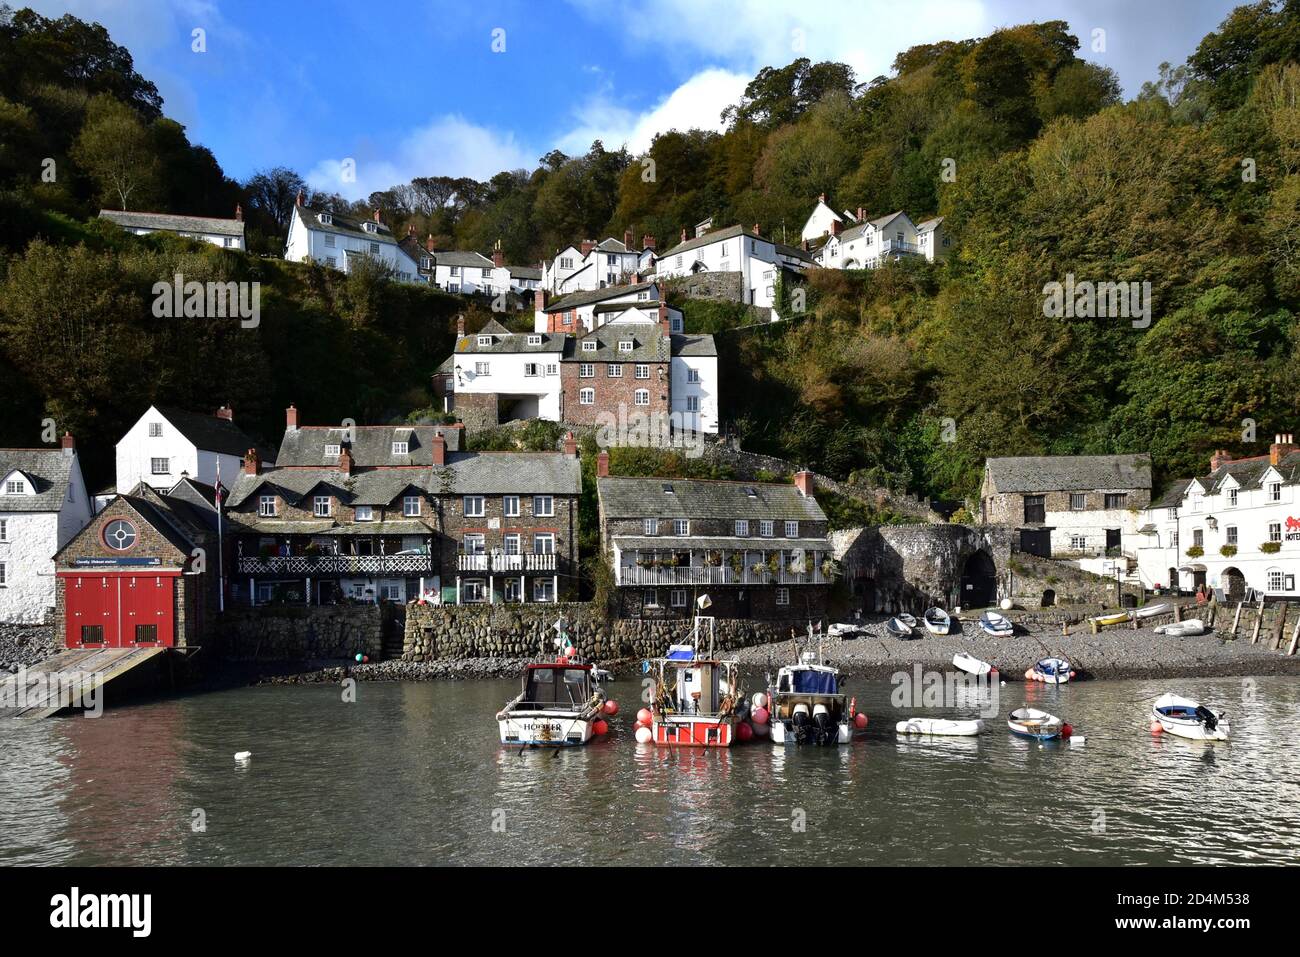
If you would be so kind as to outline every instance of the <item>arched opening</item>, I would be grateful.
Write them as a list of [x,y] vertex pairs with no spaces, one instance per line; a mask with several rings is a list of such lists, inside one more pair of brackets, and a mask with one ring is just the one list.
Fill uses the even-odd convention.
[[1043,607],[1052,607],[1055,605],[1056,597],[1054,589],[1045,589],[1042,596],[1041,605]]
[[977,608],[992,605],[996,599],[997,572],[992,558],[986,551],[977,551],[970,555],[964,564],[961,579],[961,605],[965,608]]
[[1234,567],[1227,567],[1221,574],[1220,585],[1224,593],[1225,602],[1235,602],[1244,600],[1246,587],[1244,575],[1240,570]]

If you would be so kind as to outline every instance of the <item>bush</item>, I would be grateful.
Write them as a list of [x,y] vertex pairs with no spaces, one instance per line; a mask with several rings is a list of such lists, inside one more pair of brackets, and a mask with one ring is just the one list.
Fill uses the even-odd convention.
[[1204,553],[1203,547],[1194,545],[1187,549],[1185,553],[1188,558],[1196,558],[1201,557]]
[[1274,554],[1280,551],[1281,543],[1279,542],[1270,541],[1260,544],[1260,551],[1267,554]]
[[1238,550],[1236,545],[1226,544],[1220,547],[1220,553],[1222,556],[1230,558],[1236,555]]

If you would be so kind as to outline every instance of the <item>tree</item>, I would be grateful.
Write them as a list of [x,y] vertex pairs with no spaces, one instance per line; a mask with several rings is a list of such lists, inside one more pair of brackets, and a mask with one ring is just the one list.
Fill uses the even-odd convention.
[[99,94],[88,103],[86,121],[72,151],[73,158],[97,183],[102,201],[120,204],[125,211],[133,198],[138,207],[151,201],[160,192],[160,165],[150,133],[134,111],[106,94]]
[[298,193],[306,191],[308,187],[304,179],[295,171],[286,167],[275,167],[256,172],[244,183],[244,188],[252,208],[265,214],[282,232],[287,230]]

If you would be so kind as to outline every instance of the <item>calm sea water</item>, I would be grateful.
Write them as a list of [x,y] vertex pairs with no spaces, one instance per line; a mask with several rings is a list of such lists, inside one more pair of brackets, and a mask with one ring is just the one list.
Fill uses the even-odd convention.
[[[726,751],[662,750],[634,744],[630,733],[640,691],[638,682],[617,682],[608,689],[623,707],[610,739],[582,749],[523,753],[498,747],[493,712],[515,692],[516,682],[360,684],[357,703],[345,704],[335,686],[249,688],[166,700],[106,712],[103,717],[0,723],[0,864],[526,864],[541,863],[1084,864],[1276,863],[1300,860],[1300,680],[1262,678],[1086,683],[1055,689],[1014,684],[1001,689],[1000,712],[980,739],[897,739],[892,724],[909,713],[891,708],[889,682],[856,680],[849,687],[873,719],[867,736],[850,746],[824,749],[748,744]],[[1228,710],[1234,738],[1227,744],[1198,744],[1146,731],[1150,702],[1165,690],[1175,690]],[[1026,702],[1063,716],[1088,738],[1083,747],[1025,742],[1006,731],[1005,713]],[[233,754],[251,749],[252,762],[237,767]]]

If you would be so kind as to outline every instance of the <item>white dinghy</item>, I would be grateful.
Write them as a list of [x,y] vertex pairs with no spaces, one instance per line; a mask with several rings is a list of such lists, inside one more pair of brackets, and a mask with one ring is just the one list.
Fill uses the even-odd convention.
[[1203,635],[1207,630],[1204,621],[1200,619],[1190,619],[1183,621],[1157,627],[1154,632],[1173,637],[1186,637]]
[[1133,611],[1133,617],[1140,620],[1170,613],[1172,612],[1172,607],[1171,603],[1161,602],[1155,604],[1144,606]]
[[923,619],[926,630],[935,635],[947,635],[952,633],[952,619],[945,609],[937,607],[931,607],[924,612]]
[[978,676],[987,675],[997,670],[991,664],[965,652],[955,653],[952,659],[952,664],[961,671]]
[[1010,620],[997,612],[989,610],[982,613],[979,620],[979,626],[989,636],[998,638],[1011,637],[1014,633],[1014,626]]
[[1196,701],[1167,692],[1155,701],[1152,711],[1153,717],[1164,732],[1192,740],[1213,741],[1228,741],[1230,729],[1225,711],[1206,708]]
[[1042,741],[1060,738],[1065,723],[1060,718],[1037,709],[1025,707],[1011,711],[1008,720],[1008,727],[1016,735]]
[[944,736],[976,736],[984,730],[984,723],[981,719],[967,720],[960,720],[935,718],[916,717],[897,722],[896,729],[897,734]]

